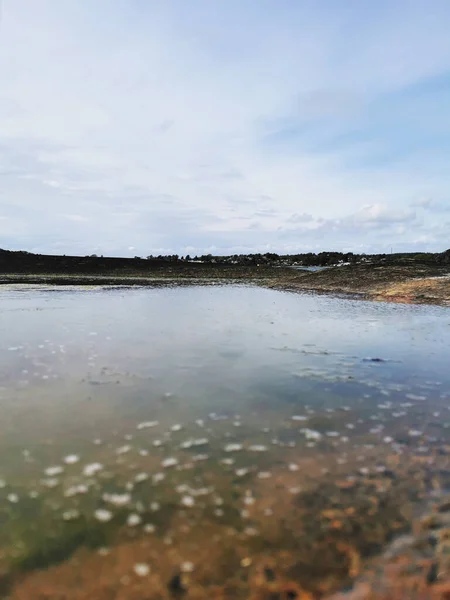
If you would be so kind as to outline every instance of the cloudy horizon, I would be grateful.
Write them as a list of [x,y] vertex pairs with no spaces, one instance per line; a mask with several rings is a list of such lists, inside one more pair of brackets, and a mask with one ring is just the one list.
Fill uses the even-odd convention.
[[361,252],[442,251],[450,246],[450,218],[448,153],[450,145],[450,3],[444,0],[317,1],[265,0],[147,0],[3,0],[0,29],[0,248],[54,254],[142,256],[165,254],[229,254],[255,252],[290,253],[329,250]]

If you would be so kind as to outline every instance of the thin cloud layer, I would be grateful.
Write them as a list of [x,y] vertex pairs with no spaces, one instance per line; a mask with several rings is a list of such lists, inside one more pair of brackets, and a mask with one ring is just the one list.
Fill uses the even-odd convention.
[[4,0],[0,34],[0,247],[41,252],[116,255],[180,254],[326,250],[381,251],[392,248],[400,250],[444,250],[450,234],[448,154],[450,134],[450,41],[447,30],[450,14],[449,2],[345,2],[201,0],[191,1],[89,0]]

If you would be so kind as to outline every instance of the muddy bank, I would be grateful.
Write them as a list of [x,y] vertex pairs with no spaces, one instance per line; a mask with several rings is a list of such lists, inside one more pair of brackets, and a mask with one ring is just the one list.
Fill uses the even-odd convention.
[[281,274],[276,282],[267,282],[268,287],[294,291],[308,291],[356,295],[364,299],[409,303],[450,304],[450,267],[442,265],[418,264],[414,263],[408,264],[360,264],[329,268],[317,272],[297,271],[292,275]]
[[166,266],[146,272],[132,274],[114,273],[107,274],[95,273],[70,273],[0,274],[0,284],[17,283],[63,285],[85,285],[174,286],[248,283],[281,290],[354,295],[363,299],[409,303],[450,305],[450,266],[444,265],[409,262],[396,264],[377,263],[373,264],[366,263],[331,267],[315,272],[285,267],[263,266],[215,265],[190,264],[173,266]]

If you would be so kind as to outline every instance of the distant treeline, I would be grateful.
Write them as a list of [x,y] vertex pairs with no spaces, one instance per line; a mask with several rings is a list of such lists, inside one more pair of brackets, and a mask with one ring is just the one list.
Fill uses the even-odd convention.
[[0,249],[0,273],[105,273],[115,271],[145,271],[149,269],[184,268],[190,263],[209,267],[213,265],[264,266],[329,266],[341,264],[370,263],[379,264],[387,263],[406,264],[417,263],[440,264],[450,263],[450,250],[440,253],[400,253],[378,254],[362,254],[335,252],[305,253],[282,255],[274,253],[260,253],[223,256],[217,256],[210,254],[198,256],[161,255],[157,256],[126,258],[91,255],[83,257],[75,256],[35,254],[23,251],[10,251]]
[[436,263],[437,262],[446,262],[450,261],[450,250],[443,253],[423,253],[369,254],[357,254],[350,252],[346,253],[330,251],[328,252],[281,255],[275,253],[255,254],[248,254],[224,256],[205,255],[190,257],[189,255],[185,257],[164,257],[160,256],[156,257],[149,256],[148,259],[185,260],[190,261],[239,264],[270,264],[308,266],[328,266],[345,263],[354,264],[354,263],[375,261],[380,262],[392,261],[394,262],[408,260]]

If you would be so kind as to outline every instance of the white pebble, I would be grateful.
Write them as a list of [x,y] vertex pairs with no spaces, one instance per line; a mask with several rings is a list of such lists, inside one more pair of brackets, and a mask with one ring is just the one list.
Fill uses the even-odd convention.
[[52,466],[45,469],[45,474],[50,477],[61,474],[64,470],[62,466]]
[[67,497],[72,497],[79,494],[83,494],[87,493],[88,489],[89,488],[85,485],[81,484],[80,485],[76,485],[69,488],[65,491],[64,496]]
[[125,506],[131,502],[131,495],[126,493],[121,494],[117,493],[110,494],[106,493],[102,496],[104,501],[117,506]]
[[158,421],[148,421],[146,422],[142,422],[137,425],[137,429],[140,430],[148,428],[152,428],[158,425]]
[[322,438],[322,434],[320,432],[310,429],[306,428],[301,430],[302,433],[304,433],[306,439],[309,440],[314,440],[318,441]]
[[414,430],[412,429],[407,433],[412,437],[418,437],[422,435],[422,432],[418,430]]
[[48,488],[53,488],[58,486],[60,482],[59,481],[57,478],[49,478],[41,481],[42,485],[43,485]]
[[181,504],[186,507],[190,507],[194,506],[195,502],[194,498],[191,496],[185,495],[181,500]]
[[63,514],[63,520],[68,521],[74,520],[78,518],[80,514],[78,510],[74,509],[66,511]]
[[130,514],[127,519],[127,525],[133,527],[139,525],[142,521],[142,520],[141,516],[135,513],[131,514]]
[[238,477],[242,477],[249,473],[249,469],[247,468],[239,468],[241,469],[237,469],[235,472]]
[[75,455],[69,455],[64,458],[64,462],[69,465],[77,463],[79,460],[79,456],[74,454]]
[[134,571],[137,576],[142,577],[148,576],[150,572],[150,568],[147,564],[143,563],[136,563],[133,568]]
[[103,522],[107,522],[111,520],[113,516],[112,512],[108,510],[104,509],[98,509],[94,512],[94,516],[98,521]]
[[225,452],[234,452],[242,450],[243,446],[242,444],[232,443],[227,445],[226,445],[224,449]]
[[86,465],[83,470],[83,474],[88,477],[90,477],[94,475],[103,469],[103,465],[100,463],[93,463]]

